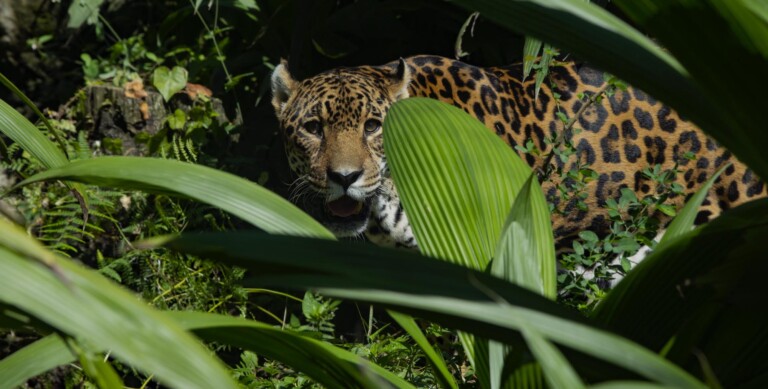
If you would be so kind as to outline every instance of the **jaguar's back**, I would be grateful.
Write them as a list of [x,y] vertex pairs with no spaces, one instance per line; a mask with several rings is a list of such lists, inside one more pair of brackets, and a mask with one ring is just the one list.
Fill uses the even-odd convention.
[[[567,62],[550,70],[550,86],[545,82],[538,96],[534,98],[534,80],[522,81],[522,66],[480,68],[442,57],[416,56],[382,66],[335,69],[300,82],[292,80],[284,66],[278,68],[273,77],[274,105],[285,135],[285,142],[293,170],[301,177],[306,177],[320,204],[302,204],[342,236],[365,232],[373,241],[414,246],[413,236],[388,173],[381,147],[381,123],[389,106],[398,99],[414,96],[430,97],[456,106],[473,115],[511,146],[523,146],[529,139],[540,152],[520,155],[535,169],[541,169],[552,146],[546,139],[563,133],[566,124],[557,116],[578,119],[567,136],[578,153],[566,164],[587,163],[599,175],[586,186],[586,207],[578,207],[575,197],[567,204],[556,204],[566,212],[553,214],[554,235],[560,241],[585,228],[604,233],[610,226],[605,208],[606,199],[618,198],[621,188],[631,188],[641,197],[656,192],[656,184],[642,173],[644,169],[658,164],[665,170],[677,168],[676,182],[683,187],[683,195],[670,197],[670,201],[678,207],[716,171],[729,162],[733,163],[717,181],[700,211],[697,222],[705,221],[736,205],[766,194],[766,187],[743,164],[667,106],[636,89],[617,90],[610,96],[589,104],[585,102],[604,86],[604,74],[586,66]],[[558,188],[563,182],[555,176],[541,184],[546,194],[553,203],[559,202]],[[346,220],[367,220],[346,230]],[[556,157],[552,161],[562,167],[564,163]],[[690,151],[696,159],[684,158]],[[667,217],[659,213],[663,223]]]
[[[683,119],[672,109],[637,89],[630,87],[590,105],[579,115],[574,128],[583,130],[571,138],[580,158],[599,174],[598,179],[588,184],[587,210],[576,210],[574,199],[566,216],[555,215],[556,235],[561,236],[583,229],[604,230],[606,225],[604,208],[606,199],[618,197],[620,188],[629,187],[641,196],[652,194],[658,188],[642,171],[659,163],[664,171],[676,167],[680,171],[676,181],[685,188],[686,195],[692,193],[716,171],[729,162],[733,163],[715,184],[699,214],[697,222],[702,222],[718,215],[725,210],[766,193],[765,187],[752,172],[690,122]],[[545,156],[552,146],[544,140],[562,132],[565,126],[555,112],[559,110],[569,119],[575,117],[588,98],[600,90],[605,82],[603,73],[587,66],[569,63],[551,68],[552,89],[545,82],[538,96],[534,98],[534,80],[522,81],[522,65],[483,69],[440,57],[420,56],[407,60],[414,70],[409,90],[412,96],[423,96],[438,99],[459,107],[472,114],[512,146],[523,145],[530,139]],[[561,182],[553,181],[542,184],[550,201],[558,202],[557,187]],[[530,152],[522,156],[533,168],[541,168],[543,160]],[[688,196],[673,196],[672,202],[679,207]],[[697,156],[692,160],[683,157],[688,151]],[[553,162],[563,164],[556,157]]]

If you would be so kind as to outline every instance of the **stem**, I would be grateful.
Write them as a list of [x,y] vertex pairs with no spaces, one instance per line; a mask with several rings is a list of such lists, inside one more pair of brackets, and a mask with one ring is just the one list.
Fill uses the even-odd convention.
[[[225,75],[227,82],[231,84],[233,80],[224,61],[224,56],[220,49],[215,33],[210,28],[200,12],[195,8],[195,13],[206,31],[210,36],[217,54],[217,59],[220,63]],[[237,117],[242,117],[242,111],[238,100],[236,91],[233,88],[232,91],[235,95],[235,101],[237,113]],[[217,29],[218,23],[217,24],[218,12],[218,2],[216,2],[216,8],[214,18],[214,28]],[[190,0],[190,4],[194,7],[194,1]]]
[[[606,82],[603,86],[594,93],[580,108],[576,113],[568,122],[563,130],[563,135],[567,134],[573,127],[585,110],[590,106],[595,103],[598,97],[605,93],[606,90],[610,87],[610,83]],[[543,164],[541,165],[539,173],[540,173],[539,182],[543,182],[551,173],[549,167],[555,154],[554,150],[558,145],[554,145]]]

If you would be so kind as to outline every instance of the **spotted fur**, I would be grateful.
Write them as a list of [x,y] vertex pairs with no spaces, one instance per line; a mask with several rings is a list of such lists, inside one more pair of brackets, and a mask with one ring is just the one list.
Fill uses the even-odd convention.
[[[522,65],[482,68],[437,56],[417,56],[376,67],[368,66],[335,69],[301,81],[292,80],[284,63],[273,74],[273,103],[280,123],[291,168],[299,176],[296,202],[339,236],[358,236],[363,233],[372,241],[386,245],[417,246],[386,165],[380,125],[393,102],[412,96],[430,97],[457,106],[475,117],[511,146],[524,145],[530,139],[545,155],[552,147],[544,140],[565,128],[555,114],[557,103],[568,118],[574,117],[585,102],[576,96],[595,94],[604,85],[603,73],[578,63],[566,63],[551,69],[552,88],[545,83],[536,99],[533,80],[522,81]],[[587,107],[578,118],[577,127],[584,131],[570,135],[580,158],[598,172],[598,179],[588,184],[587,211],[578,209],[575,204],[557,204],[567,209],[565,215],[553,215],[553,228],[559,245],[582,229],[605,233],[610,226],[605,209],[606,200],[618,197],[622,188],[630,188],[641,196],[653,194],[658,188],[641,173],[644,168],[658,164],[667,170],[678,164],[677,182],[685,188],[685,195],[669,199],[678,207],[718,169],[728,163],[733,163],[716,182],[698,214],[697,223],[704,222],[743,202],[766,195],[766,187],[749,169],[668,106],[637,89],[630,87]],[[329,216],[327,203],[346,195],[365,205],[360,213],[348,218]],[[550,201],[558,202],[557,181],[543,182],[542,187]],[[360,172],[359,177],[346,189],[338,184],[339,173]],[[531,167],[540,168],[544,162],[541,157],[525,153],[522,157]],[[696,154],[695,161],[681,157],[688,152]],[[369,132],[372,122],[379,127]],[[661,222],[669,221],[660,213]]]

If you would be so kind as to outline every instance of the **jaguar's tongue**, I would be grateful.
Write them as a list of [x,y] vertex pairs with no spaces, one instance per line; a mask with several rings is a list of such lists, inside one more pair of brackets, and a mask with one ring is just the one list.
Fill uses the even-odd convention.
[[335,216],[340,217],[348,217],[360,213],[363,207],[363,203],[353,199],[348,196],[343,196],[338,199],[327,203],[328,210]]

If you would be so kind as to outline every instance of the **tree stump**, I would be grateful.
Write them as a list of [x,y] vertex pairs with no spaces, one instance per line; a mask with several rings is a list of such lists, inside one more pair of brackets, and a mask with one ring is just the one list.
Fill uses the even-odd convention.
[[[136,140],[138,134],[155,135],[163,128],[167,116],[179,108],[188,113],[194,102],[189,93],[180,92],[174,95],[166,105],[163,100],[162,95],[154,91],[141,89],[141,93],[136,94],[125,88],[116,87],[111,85],[96,85],[86,87],[86,110],[89,116],[93,118],[94,124],[94,136],[99,139],[105,138],[119,141],[122,146],[122,155],[139,156],[148,154],[147,145]],[[210,98],[220,124],[233,122],[228,119],[222,103],[219,99]],[[242,119],[236,118],[234,123],[238,125]]]

